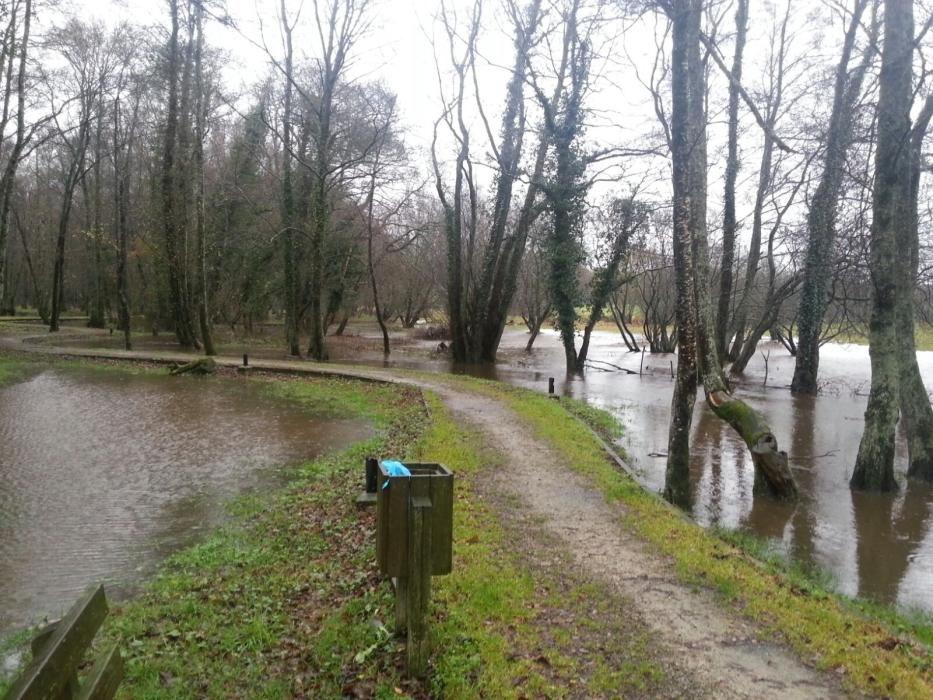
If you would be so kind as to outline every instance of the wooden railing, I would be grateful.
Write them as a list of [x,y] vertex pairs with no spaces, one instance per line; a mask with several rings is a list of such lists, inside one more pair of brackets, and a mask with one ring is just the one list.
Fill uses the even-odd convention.
[[123,676],[122,658],[116,644],[99,657],[79,686],[77,672],[96,634],[108,612],[104,588],[98,585],[89,589],[60,621],[49,625],[39,632],[32,642],[33,659],[16,681],[6,696],[6,700],[109,700],[114,697]]

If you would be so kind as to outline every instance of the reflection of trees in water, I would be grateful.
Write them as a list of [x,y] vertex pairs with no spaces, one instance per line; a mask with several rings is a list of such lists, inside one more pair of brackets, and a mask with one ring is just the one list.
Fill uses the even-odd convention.
[[813,510],[814,471],[817,467],[811,459],[814,451],[814,397],[800,396],[793,398],[792,413],[794,424],[790,446],[790,465],[806,467],[793,470],[802,497],[795,503],[778,501],[767,498],[756,497],[744,522],[744,526],[762,537],[783,540],[788,524],[792,526],[789,554],[798,562],[813,563],[815,551],[813,537],[816,526],[816,517]]
[[703,405],[695,419],[691,465],[691,492],[695,515],[704,515],[700,510],[706,510],[704,521],[725,525],[737,523],[741,517],[746,503],[751,497],[752,482],[748,477],[751,472],[751,464],[747,462],[748,454],[744,444],[730,431],[728,426]]
[[857,544],[857,558],[860,596],[895,602],[900,584],[909,566],[911,558],[923,540],[930,511],[930,500],[933,490],[928,486],[911,482],[902,497],[866,492],[851,492],[855,517]]
[[807,395],[795,395],[792,400],[793,429],[791,438],[790,453],[791,464],[802,467],[794,470],[800,492],[811,496],[802,498],[795,509],[791,518],[793,529],[793,536],[790,545],[790,553],[796,561],[811,563],[815,561],[814,535],[817,525],[817,517],[813,510],[814,496],[817,492],[815,483],[817,470],[820,466],[814,457],[815,449],[815,397]]

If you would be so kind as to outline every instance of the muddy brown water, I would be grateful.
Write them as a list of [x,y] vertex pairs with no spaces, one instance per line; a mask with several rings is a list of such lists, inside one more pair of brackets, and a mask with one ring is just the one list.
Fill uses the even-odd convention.
[[48,616],[55,617],[91,582],[103,581],[115,595],[127,592],[169,554],[192,542],[225,517],[224,501],[243,492],[278,487],[288,479],[288,466],[331,449],[343,448],[372,434],[371,426],[363,421],[309,417],[293,404],[267,396],[259,382],[216,378],[172,378],[88,370],[55,369],[42,372],[20,382],[0,388],[0,634]]
[[[829,574],[833,585],[843,593],[933,612],[933,489],[905,481],[907,450],[900,435],[896,469],[902,488],[896,496],[855,494],[847,487],[860,440],[870,375],[867,347],[851,345],[826,345],[821,354],[822,395],[815,397],[793,397],[788,390],[795,360],[777,344],[765,343],[759,348],[768,358],[767,386],[763,355],[756,356],[736,392],[768,417],[794,468],[802,494],[799,504],[787,505],[753,497],[753,467],[744,443],[699,400],[694,415],[691,474],[694,496],[693,516],[701,524],[748,531],[767,538],[777,550]],[[590,356],[594,361],[584,377],[564,379],[563,352],[555,332],[543,332],[530,355],[523,350],[528,335],[519,330],[506,329],[497,367],[458,367],[429,352],[436,342],[418,342],[421,358],[400,351],[384,364],[379,355],[352,356],[338,359],[378,365],[473,374],[546,392],[548,377],[555,376],[558,391],[614,413],[626,428],[620,443],[643,485],[656,492],[663,488],[670,402],[673,388],[670,369],[677,356],[645,354],[641,376],[620,373],[612,365],[639,371],[643,356],[628,352],[617,333],[594,332]],[[933,389],[933,352],[920,352],[918,358],[927,387]]]

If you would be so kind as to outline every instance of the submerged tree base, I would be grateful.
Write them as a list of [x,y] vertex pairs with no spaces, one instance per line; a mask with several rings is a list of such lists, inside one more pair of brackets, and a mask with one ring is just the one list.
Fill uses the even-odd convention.
[[750,450],[755,468],[754,493],[768,496],[779,499],[792,500],[798,498],[798,490],[788,463],[787,452],[778,450],[778,441],[760,414],[743,401],[736,399],[726,392],[720,391],[712,391],[707,394],[707,402],[717,416],[727,422],[742,438]]

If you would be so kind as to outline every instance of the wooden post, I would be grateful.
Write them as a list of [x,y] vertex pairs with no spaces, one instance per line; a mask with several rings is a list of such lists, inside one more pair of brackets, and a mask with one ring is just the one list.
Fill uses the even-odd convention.
[[378,460],[374,457],[367,457],[365,461],[365,492],[375,494],[378,488]]
[[422,678],[426,675],[429,650],[427,611],[430,595],[431,569],[431,500],[425,496],[411,496],[409,513],[409,551],[407,664],[409,677]]
[[400,576],[394,579],[396,596],[396,600],[395,611],[396,615],[395,624],[395,632],[397,636],[401,636],[407,633],[409,587],[407,576]]

